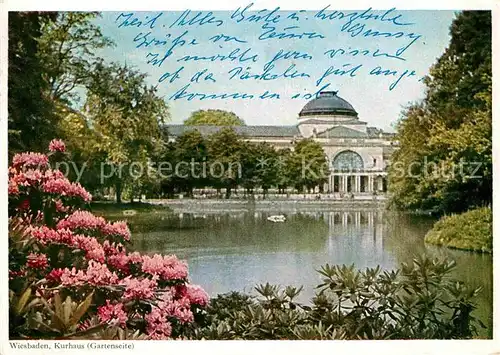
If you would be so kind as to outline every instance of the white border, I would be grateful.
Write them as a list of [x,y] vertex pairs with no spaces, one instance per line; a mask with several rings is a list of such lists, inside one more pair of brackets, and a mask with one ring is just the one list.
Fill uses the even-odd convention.
[[[210,353],[223,355],[266,354],[285,353],[289,354],[328,353],[353,353],[386,354],[390,353],[407,354],[500,354],[500,328],[497,323],[499,313],[496,306],[500,304],[500,292],[494,292],[494,340],[467,340],[447,341],[431,340],[409,341],[215,341],[176,341],[164,342],[142,341],[134,342],[134,352],[169,353]],[[5,254],[1,261],[0,280],[3,288],[0,294],[0,355],[15,353],[26,353],[30,350],[16,351],[11,350],[8,341],[8,324],[7,249],[7,149],[7,101],[6,97],[7,83],[7,11],[50,10],[78,11],[101,10],[183,10],[187,8],[199,10],[233,10],[252,1],[186,0],[171,3],[164,1],[143,0],[136,2],[123,0],[119,1],[88,0],[84,1],[15,0],[6,4],[4,0],[0,0],[0,170],[0,196],[4,203],[0,204],[1,228],[0,248]],[[272,8],[279,6],[283,9],[320,9],[330,3],[337,9],[365,9],[369,7],[376,9],[386,9],[394,7],[398,9],[491,9],[493,13],[493,84],[494,102],[498,102],[498,94],[500,87],[496,80],[500,73],[500,20],[500,1],[475,0],[441,1],[423,0],[416,2],[351,0],[339,2],[311,0],[305,1],[264,1],[254,0],[254,8]],[[500,141],[499,129],[500,105],[493,104],[493,163],[494,177],[500,176],[500,168],[496,143]],[[496,207],[500,194],[500,181],[497,177],[494,181],[494,204]],[[500,289],[497,274],[499,270],[498,263],[494,261],[494,289]],[[494,237],[499,230],[498,220],[500,212],[494,207]],[[60,350],[53,350],[49,353],[68,354],[78,351]],[[500,248],[499,242],[494,238],[494,250]],[[47,351],[31,350],[39,354],[49,354]],[[80,350],[77,352],[96,352],[96,350]],[[131,350],[119,350],[128,354]],[[89,344],[85,341],[72,343]]]

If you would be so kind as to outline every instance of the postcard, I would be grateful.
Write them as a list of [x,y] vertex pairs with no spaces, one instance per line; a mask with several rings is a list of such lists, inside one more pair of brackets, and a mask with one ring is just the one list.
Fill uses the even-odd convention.
[[4,311],[7,321],[1,353],[74,353],[84,351],[175,351],[237,354],[318,351],[435,354],[444,352],[490,354],[498,351],[494,319],[493,238],[493,42],[496,35],[493,4],[390,4],[375,2],[200,2],[152,3],[114,2],[106,5],[91,1],[87,4],[13,2],[3,7],[2,59],[5,147],[5,230]]

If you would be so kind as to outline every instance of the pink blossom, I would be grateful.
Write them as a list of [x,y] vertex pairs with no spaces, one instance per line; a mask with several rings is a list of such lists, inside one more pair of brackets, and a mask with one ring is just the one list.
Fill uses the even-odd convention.
[[86,258],[101,262],[105,262],[105,253],[103,247],[96,238],[83,235],[77,235],[68,229],[56,229],[58,230],[51,229],[45,226],[33,227],[30,230],[32,236],[39,241],[42,245],[46,245],[48,243],[55,243],[64,244],[70,247],[80,249],[86,252]]
[[191,304],[196,304],[202,306],[206,306],[208,303],[209,297],[207,293],[203,290],[203,288],[198,285],[186,284],[187,291],[187,295],[186,295],[189,300]]
[[110,285],[118,283],[119,279],[115,272],[111,272],[106,265],[97,262],[93,260],[90,260],[86,273],[87,281],[89,284],[96,285]]
[[40,269],[46,268],[48,265],[48,260],[46,255],[44,254],[30,253],[27,258],[27,262],[26,266],[29,268]]
[[61,277],[61,284],[65,286],[80,286],[86,284],[97,286],[110,285],[117,284],[119,279],[117,275],[109,270],[106,265],[97,262],[91,259],[86,270],[77,270],[74,267],[70,270],[65,268]]
[[46,155],[38,153],[28,152],[30,153],[23,153],[17,154],[13,157],[12,164],[13,168],[28,167],[48,167],[48,158]]
[[133,252],[128,254],[129,261],[132,263],[141,263],[143,260],[143,256],[138,252]]
[[91,194],[86,191],[79,183],[72,183],[66,178],[57,178],[55,179],[51,179],[43,183],[42,190],[47,193],[59,194],[63,196],[78,197],[82,198],[85,202],[89,202],[92,198]]
[[86,258],[94,260],[101,262],[105,262],[105,254],[104,250],[102,246],[97,239],[93,237],[89,237],[82,235],[76,235],[73,239],[73,245],[82,250],[86,251]]
[[78,210],[74,212],[69,216],[62,220],[57,224],[57,229],[68,229],[72,230],[79,229],[94,229],[92,230],[101,229],[106,223],[104,218],[93,215],[91,212]]
[[65,152],[66,148],[65,144],[62,140],[58,139],[53,139],[49,144],[49,151],[54,152],[58,151],[59,152]]
[[35,186],[41,183],[44,177],[44,175],[40,170],[36,170],[31,169],[24,171],[17,174],[11,177],[11,181],[19,186]]
[[11,280],[15,279],[19,277],[24,277],[26,274],[26,270],[20,269],[22,270],[16,271],[9,270],[9,280]]
[[106,254],[107,255],[113,255],[123,253],[126,251],[125,247],[120,243],[116,244],[115,242],[111,243],[107,240],[106,239],[103,243],[103,247]]
[[166,317],[160,309],[155,306],[150,313],[146,314],[145,319],[147,323],[147,332],[151,339],[155,340],[159,340],[168,339],[171,334],[172,330],[172,326],[168,321]]
[[58,243],[65,244],[71,246],[77,246],[74,240],[75,236],[71,231],[66,229],[56,230],[50,228],[46,226],[42,226],[40,227],[30,227],[29,231],[33,237],[39,241],[40,243],[44,245],[48,243]]
[[68,206],[64,206],[63,202],[59,199],[55,201],[55,207],[57,212],[66,212],[70,209],[69,208]]
[[175,264],[166,266],[163,271],[161,275],[164,280],[176,280],[183,279],[187,278],[188,274],[188,268],[186,263],[181,261],[179,261]]
[[127,319],[127,315],[123,308],[123,303],[111,304],[109,300],[106,300],[106,305],[98,307],[98,316],[101,322],[105,322],[109,323],[113,325],[118,325],[122,327],[125,327]]
[[130,270],[128,266],[129,260],[128,256],[124,253],[118,253],[120,254],[116,254],[108,256],[107,260],[107,264],[121,271],[126,273]]
[[18,195],[20,191],[19,192],[19,187],[16,181],[11,178],[10,180],[9,178],[8,189],[8,194],[11,195]]
[[162,273],[164,266],[162,255],[156,254],[152,257],[148,256],[147,255],[143,256],[143,260],[142,269],[143,272],[148,273],[152,275],[159,275]]
[[44,175],[44,179],[47,180],[51,180],[64,179],[65,177],[65,175],[59,170],[53,170],[49,169],[45,171]]
[[63,286],[80,286],[85,284],[87,280],[87,276],[83,270],[77,270],[74,266],[71,270],[67,268],[64,269],[60,277],[60,281]]
[[124,298],[128,300],[133,299],[150,299],[154,297],[154,293],[156,289],[157,285],[156,279],[151,280],[147,278],[140,280],[129,276],[121,281],[121,284],[126,287],[124,294]]
[[72,183],[71,186],[69,193],[70,196],[80,197],[81,198],[86,202],[90,202],[92,199],[92,195],[83,188],[80,183]]
[[131,234],[127,224],[125,221],[117,221],[117,222],[105,224],[102,230],[105,235],[116,235],[120,236],[125,240],[129,241],[131,236]]
[[61,281],[61,276],[63,275],[64,271],[64,270],[60,268],[56,268],[56,269],[51,270],[49,274],[46,275],[46,278],[48,281],[55,282],[57,283]]
[[142,272],[148,273],[152,275],[156,275],[160,276],[164,280],[168,280],[183,279],[187,278],[188,274],[187,264],[177,259],[177,257],[173,255],[167,256],[162,256],[157,254],[152,257],[148,256],[143,256]]
[[185,298],[180,299],[176,300],[169,303],[159,304],[159,307],[163,310],[170,316],[177,318],[180,322],[185,323],[190,323],[194,321],[194,316],[190,308],[190,304],[189,299]]

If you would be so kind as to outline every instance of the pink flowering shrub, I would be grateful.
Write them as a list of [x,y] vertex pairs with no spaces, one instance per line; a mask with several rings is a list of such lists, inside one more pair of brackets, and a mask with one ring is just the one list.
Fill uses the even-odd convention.
[[168,339],[189,337],[196,327],[197,318],[201,320],[209,297],[201,287],[189,284],[187,264],[173,255],[143,255],[126,249],[130,246],[131,234],[125,221],[110,222],[84,209],[92,197],[80,184],[69,181],[61,172],[49,168],[53,158],[63,156],[67,148],[62,140],[53,140],[49,145],[50,154],[24,153],[15,155],[9,170],[9,250],[10,338],[103,338],[130,337],[138,339]]
[[53,139],[49,144],[49,151],[52,152],[64,152],[66,151],[66,147],[64,142],[62,140],[58,139]]

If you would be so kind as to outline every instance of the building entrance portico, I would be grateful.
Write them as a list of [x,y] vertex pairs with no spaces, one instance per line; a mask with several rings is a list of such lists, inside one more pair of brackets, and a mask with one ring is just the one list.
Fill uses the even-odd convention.
[[327,188],[328,192],[347,193],[362,193],[385,192],[386,188],[384,180],[387,178],[379,172],[375,173],[369,172],[361,172],[357,173],[332,173],[330,176]]

